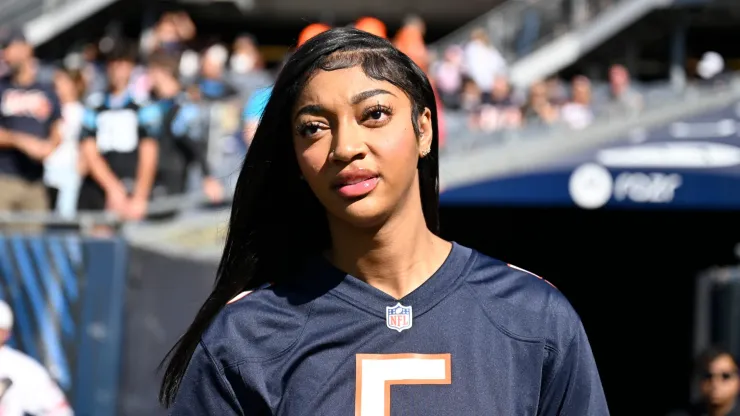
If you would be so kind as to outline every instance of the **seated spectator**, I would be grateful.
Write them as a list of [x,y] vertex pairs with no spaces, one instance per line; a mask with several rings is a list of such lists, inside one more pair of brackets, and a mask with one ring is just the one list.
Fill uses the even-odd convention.
[[522,115],[524,123],[528,125],[549,125],[555,123],[559,118],[559,109],[549,101],[547,85],[543,82],[536,82],[530,87],[528,99],[526,103],[522,108]]
[[639,114],[643,108],[643,99],[641,95],[630,86],[630,77],[629,73],[625,67],[621,65],[613,65],[609,71],[610,97],[608,105],[609,116],[619,116]]
[[571,100],[561,108],[561,116],[564,122],[573,129],[582,129],[588,126],[593,122],[594,116],[591,100],[591,83],[588,78],[582,76],[578,76],[573,79],[572,84]]
[[519,107],[512,98],[511,89],[508,78],[504,75],[500,75],[495,78],[490,92],[484,92],[482,96],[482,104],[479,117],[479,128],[484,131],[490,132],[500,130],[517,128],[521,126],[522,122],[521,112]]

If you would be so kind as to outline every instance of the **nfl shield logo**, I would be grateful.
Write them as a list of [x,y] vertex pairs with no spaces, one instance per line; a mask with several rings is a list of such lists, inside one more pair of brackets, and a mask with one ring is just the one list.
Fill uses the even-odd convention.
[[386,307],[386,323],[388,328],[395,330],[399,332],[412,327],[412,306],[404,306],[399,303],[391,307]]

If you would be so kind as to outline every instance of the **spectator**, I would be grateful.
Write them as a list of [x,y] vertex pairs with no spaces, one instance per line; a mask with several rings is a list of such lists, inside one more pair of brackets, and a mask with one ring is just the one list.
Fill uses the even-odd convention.
[[[249,147],[265,108],[268,102],[272,92],[272,86],[255,91],[248,100],[242,115],[243,127],[242,131],[244,143]],[[330,29],[330,26],[319,23],[313,23],[304,28],[299,34],[298,41],[296,48],[298,48],[313,37]]]
[[185,96],[177,76],[178,61],[165,55],[154,55],[150,61],[150,73],[156,95],[160,98],[157,102],[142,109],[141,116],[142,122],[147,130],[147,136],[156,138],[159,144],[159,159],[157,175],[157,190],[161,189],[163,194],[172,195],[186,194],[188,174],[191,166],[197,164],[203,176],[203,191],[212,202],[220,202],[223,198],[224,189],[212,175],[206,158],[207,132],[207,115],[204,115],[198,105],[189,101]]
[[490,42],[486,33],[483,29],[476,29],[471,34],[470,40],[464,50],[464,61],[463,63],[466,74],[484,91],[490,91],[492,87],[493,82],[497,76],[506,73],[506,62],[499,52],[493,46]]
[[591,82],[584,76],[576,76],[572,82],[572,97],[570,102],[564,105],[561,109],[561,117],[572,129],[582,129],[593,123],[594,115],[591,102]]
[[[26,41],[21,31],[16,29],[9,32],[2,42],[3,56],[8,68],[8,77],[0,81],[0,190],[0,211],[46,211],[50,208],[47,193],[42,180],[43,176],[43,160],[51,154],[61,141],[61,115],[58,100],[51,87],[37,81],[37,63],[34,58],[32,46]],[[40,231],[39,226],[24,227],[28,231]]]
[[79,200],[79,209],[88,210],[109,210],[126,219],[139,220],[145,215],[156,173],[158,146],[156,140],[147,136],[142,124],[140,111],[141,105],[132,98],[127,88],[134,65],[136,52],[128,43],[121,43],[114,49],[108,59],[107,69],[110,86],[108,92],[90,97],[83,121],[81,152],[89,165],[89,174],[82,184]]
[[168,12],[161,16],[154,29],[145,39],[143,43],[144,52],[148,55],[157,52],[167,53],[179,58],[180,54],[185,50],[186,44],[194,38],[196,34],[196,27],[186,12]]
[[643,101],[642,96],[631,88],[630,81],[630,76],[628,71],[623,65],[615,65],[610,68],[609,73],[610,94],[609,111],[610,115],[621,116],[638,114],[643,108]]
[[740,392],[740,380],[738,376],[738,362],[728,350],[717,347],[710,347],[699,356],[695,366],[696,374],[699,378],[701,397],[700,401],[692,406],[687,412],[673,412],[670,416],[740,416],[740,404],[737,399]]
[[508,78],[501,74],[495,78],[490,92],[482,95],[482,104],[479,117],[479,127],[484,131],[494,131],[504,129],[511,129],[520,127],[522,123],[521,111],[512,98],[511,89]]
[[442,101],[447,108],[460,108],[460,94],[462,86],[463,74],[462,62],[463,56],[463,50],[458,46],[451,46],[445,50],[443,61],[434,67],[432,71],[432,75],[440,95]]
[[11,335],[13,324],[13,314],[7,303],[0,300],[0,414],[4,416],[23,416],[27,415],[42,416],[72,416],[73,412],[66,399],[64,394],[57,385],[44,367],[32,358],[10,347],[6,343]]
[[231,56],[229,61],[230,69],[229,75],[231,83],[239,90],[240,96],[244,99],[248,97],[256,90],[270,85],[272,81],[270,75],[264,69],[264,61],[257,47],[255,39],[251,36],[247,35],[240,35],[234,42]]
[[55,89],[61,103],[62,125],[62,138],[60,146],[45,161],[44,179],[49,191],[50,204],[61,217],[73,217],[76,211],[80,182],[80,174],[84,172],[84,163],[78,156],[79,141],[82,125],[82,120],[85,110],[80,98],[84,95],[85,83],[82,73],[78,71],[59,71],[55,78]]
[[547,85],[543,82],[535,82],[530,88],[527,102],[522,109],[522,116],[525,124],[530,125],[551,125],[559,119],[559,111],[557,107],[550,102],[548,95],[548,90]]
[[428,52],[424,41],[424,37],[426,32],[426,26],[423,20],[417,16],[413,15],[407,17],[404,22],[403,26],[399,29],[394,38],[393,43],[399,50],[411,58],[423,71],[427,72],[430,64]]
[[222,44],[215,44],[208,48],[204,53],[201,62],[201,78],[198,83],[199,88],[204,99],[209,101],[222,100],[234,97],[238,92],[227,79],[225,73],[225,67],[228,57],[228,51]]
[[354,26],[358,29],[367,32],[387,40],[387,29],[385,24],[380,20],[376,18],[367,16],[359,18],[356,22]]

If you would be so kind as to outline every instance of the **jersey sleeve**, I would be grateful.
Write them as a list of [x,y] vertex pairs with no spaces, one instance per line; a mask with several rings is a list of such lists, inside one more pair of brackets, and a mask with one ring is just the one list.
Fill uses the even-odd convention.
[[63,392],[45,370],[40,367],[35,371],[28,371],[28,374],[35,374],[34,385],[35,387],[29,400],[31,414],[42,416],[72,416],[73,412]]
[[252,414],[249,409],[242,408],[231,385],[224,374],[224,370],[212,357],[205,345],[201,342],[197,347],[191,359],[185,374],[180,384],[176,398],[170,410],[170,416],[188,416],[211,415],[229,416],[236,415],[248,416]]
[[207,118],[204,117],[203,110],[197,105],[193,103],[185,103],[180,107],[172,120],[170,128],[175,138],[179,140],[184,150],[187,154],[187,159],[196,163],[201,169],[203,175],[209,176],[211,172],[207,160]]
[[609,412],[599,374],[583,325],[578,318],[575,326],[577,326],[575,333],[568,345],[548,353],[553,362],[550,373],[544,381],[545,385],[540,400],[540,408],[539,415],[576,416],[584,415],[595,416],[608,416]]
[[145,105],[139,108],[137,112],[138,130],[137,135],[138,133],[139,140],[146,138],[153,139],[159,139],[161,132],[161,127],[163,116],[160,107],[155,104],[148,105]]
[[148,105],[140,109],[138,113],[138,118],[139,124],[144,131],[144,136],[157,137],[161,134],[162,122],[163,117],[159,106],[155,105]]
[[93,141],[97,135],[97,124],[96,120],[97,116],[95,110],[91,108],[85,108],[82,119],[82,124],[80,134],[80,140],[92,139]]

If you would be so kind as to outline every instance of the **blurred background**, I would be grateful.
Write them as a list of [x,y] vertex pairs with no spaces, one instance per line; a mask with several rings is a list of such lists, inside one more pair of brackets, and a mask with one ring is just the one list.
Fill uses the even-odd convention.
[[[722,353],[694,362],[711,345],[723,345],[729,354],[740,355],[740,77],[740,2],[733,0],[381,0],[366,2],[330,0],[0,0],[0,297],[8,303],[15,318],[6,347],[22,351],[44,366],[78,415],[165,415],[155,402],[160,378],[156,366],[186,327],[211,288],[225,233],[233,186],[276,75],[297,45],[328,27],[355,26],[391,40],[427,72],[437,92],[441,114],[442,235],[545,277],[569,298],[585,323],[613,415],[730,414],[738,393],[737,361],[720,372]],[[710,413],[691,413],[694,403],[710,402]]]

